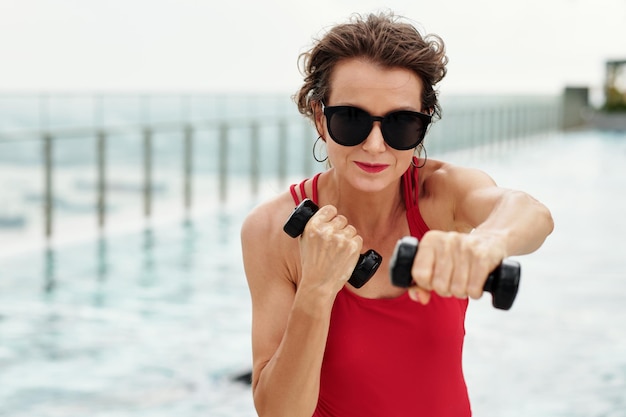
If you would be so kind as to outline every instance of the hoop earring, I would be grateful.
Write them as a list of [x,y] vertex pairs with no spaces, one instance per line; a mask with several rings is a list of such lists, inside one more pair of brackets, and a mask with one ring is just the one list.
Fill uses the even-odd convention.
[[328,157],[328,155],[327,155],[323,158],[319,158],[316,154],[316,149],[317,145],[321,138],[321,136],[318,136],[318,137],[314,143],[312,152],[315,160],[320,163],[327,161]]
[[418,159],[420,155],[422,150],[424,151],[424,158],[423,163],[419,165],[415,165],[415,161],[413,158],[411,161],[411,165],[415,168],[419,169],[424,167],[426,165],[427,159],[427,152],[425,147],[422,143],[415,148],[417,152],[417,155]]

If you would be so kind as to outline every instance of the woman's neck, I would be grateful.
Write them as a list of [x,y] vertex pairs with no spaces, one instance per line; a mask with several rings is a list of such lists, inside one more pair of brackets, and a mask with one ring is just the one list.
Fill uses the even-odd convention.
[[404,218],[405,206],[402,196],[400,180],[396,183],[382,190],[374,192],[365,192],[357,190],[344,181],[339,181],[330,174],[323,189],[323,196],[324,204],[331,204],[336,206],[339,213],[345,216],[350,224],[356,228],[359,234],[372,237],[387,233],[394,228],[398,220]]

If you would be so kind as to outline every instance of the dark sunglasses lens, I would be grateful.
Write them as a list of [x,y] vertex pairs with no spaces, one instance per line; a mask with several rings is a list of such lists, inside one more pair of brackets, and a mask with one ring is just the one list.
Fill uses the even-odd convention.
[[368,113],[360,109],[348,106],[335,109],[328,121],[328,127],[331,137],[339,144],[346,146],[354,146],[364,141],[368,136],[372,126],[372,121]]
[[383,132],[385,139],[390,146],[398,150],[406,150],[414,148],[423,140],[428,122],[424,120],[414,113],[410,112],[399,111],[387,115],[383,123]]

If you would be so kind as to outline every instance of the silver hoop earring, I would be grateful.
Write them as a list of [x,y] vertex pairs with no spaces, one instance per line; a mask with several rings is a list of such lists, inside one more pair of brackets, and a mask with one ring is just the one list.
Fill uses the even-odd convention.
[[411,158],[411,165],[415,168],[419,169],[424,167],[427,161],[427,152],[425,147],[422,143],[415,148],[416,152],[417,150],[417,155],[414,155],[419,158],[423,149],[424,153],[424,158],[423,163],[419,165],[415,165],[415,159]]
[[321,163],[325,162],[328,158],[328,155],[327,155],[323,158],[318,157],[316,153],[316,151],[317,145],[321,138],[321,136],[318,136],[318,137],[314,143],[313,148],[313,156],[316,161],[320,163]]

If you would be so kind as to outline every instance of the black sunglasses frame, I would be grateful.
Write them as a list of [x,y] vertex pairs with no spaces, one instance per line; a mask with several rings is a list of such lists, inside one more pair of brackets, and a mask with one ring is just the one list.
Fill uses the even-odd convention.
[[[322,110],[327,122],[327,128],[332,139],[337,143],[343,146],[355,146],[364,142],[371,132],[373,128],[373,124],[377,121],[381,123],[381,131],[386,144],[395,150],[407,150],[415,148],[423,141],[428,127],[432,120],[432,116],[424,113],[405,110],[393,111],[383,116],[373,116],[366,111],[358,107],[352,106],[327,106],[321,101]],[[336,113],[347,110],[354,111],[359,111],[369,119],[369,127],[366,134],[361,138],[357,138],[357,141],[346,141],[337,137],[333,131],[331,121],[332,118]],[[397,142],[391,134],[389,130],[389,123],[394,123],[393,119],[398,116],[408,116],[419,119],[422,124],[420,129],[420,133],[415,141],[410,143],[410,145],[395,143]]]

